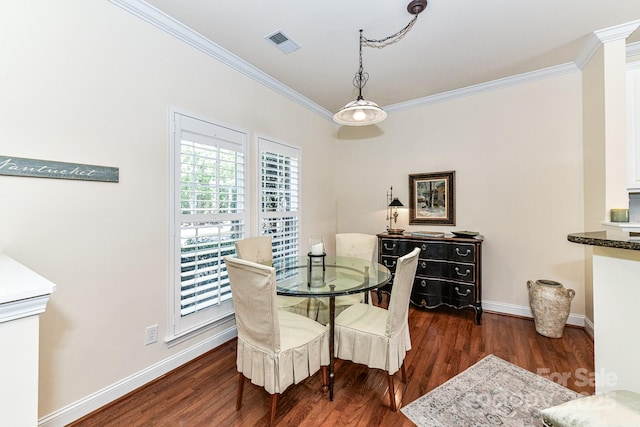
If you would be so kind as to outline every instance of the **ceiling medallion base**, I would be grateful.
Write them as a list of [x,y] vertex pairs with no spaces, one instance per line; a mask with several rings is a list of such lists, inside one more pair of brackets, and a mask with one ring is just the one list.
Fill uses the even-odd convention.
[[407,9],[410,14],[417,15],[419,14],[426,9],[427,5],[427,0],[413,0],[408,4]]

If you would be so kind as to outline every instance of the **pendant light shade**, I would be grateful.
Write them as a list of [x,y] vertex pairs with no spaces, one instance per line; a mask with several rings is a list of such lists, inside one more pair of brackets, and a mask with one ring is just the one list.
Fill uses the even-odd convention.
[[369,125],[381,122],[387,117],[387,113],[383,110],[374,102],[365,100],[363,97],[347,104],[333,116],[333,120],[338,124],[350,126],[362,126]]

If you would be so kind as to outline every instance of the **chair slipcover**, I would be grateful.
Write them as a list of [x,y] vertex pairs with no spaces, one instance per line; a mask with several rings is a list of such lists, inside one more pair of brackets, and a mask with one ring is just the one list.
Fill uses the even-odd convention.
[[640,394],[626,390],[617,390],[594,395],[588,396],[569,401],[541,411],[544,426],[553,427],[635,427],[640,426]]
[[[377,239],[377,236],[359,233],[341,233],[336,235],[336,256],[352,257],[374,262]],[[335,314],[336,316],[350,306],[364,301],[365,292],[351,295],[336,297],[335,304]],[[318,322],[325,324],[329,322],[329,302],[328,298],[323,298],[319,300],[318,315]]]
[[[261,263],[272,262],[273,258],[272,247],[272,238],[268,236],[248,238],[235,242],[236,251],[238,258],[257,263]],[[309,316],[309,299],[300,297],[277,296],[277,304],[279,309],[306,316]],[[316,318],[316,310],[313,310],[312,317]]]
[[420,251],[419,247],[415,248],[412,252],[398,259],[393,287],[388,310],[367,304],[358,303],[346,309],[335,319],[335,354],[338,358],[366,365],[371,368],[386,370],[392,376],[402,365],[407,351],[411,350],[411,344],[408,321],[409,300]]
[[237,256],[242,259],[257,263],[271,262],[273,260],[272,245],[272,238],[269,236],[263,236],[259,237],[252,237],[237,241],[235,245]]
[[269,394],[281,393],[290,385],[298,383],[318,371],[321,366],[329,366],[329,336],[328,328],[306,317],[277,309],[276,294],[275,268],[236,258],[225,257],[233,299],[238,335],[236,369],[254,384],[265,388]]

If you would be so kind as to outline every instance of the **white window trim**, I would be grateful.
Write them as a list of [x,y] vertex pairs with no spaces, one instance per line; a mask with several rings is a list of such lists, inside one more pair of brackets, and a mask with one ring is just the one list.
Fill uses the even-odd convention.
[[242,134],[242,143],[245,160],[244,174],[245,192],[243,221],[245,225],[244,234],[250,236],[250,211],[252,210],[250,176],[251,162],[248,144],[248,132],[217,122],[206,117],[172,107],[169,110],[170,137],[169,150],[169,252],[169,316],[168,335],[165,340],[169,346],[173,346],[226,320],[234,315],[232,304],[230,300],[226,308],[220,313],[209,315],[201,313],[194,315],[193,320],[188,322],[181,321],[179,309],[179,290],[176,282],[177,272],[176,256],[180,255],[180,246],[178,242],[180,237],[180,231],[176,226],[176,220],[175,205],[177,201],[175,184],[177,169],[176,162],[180,162],[180,156],[176,154],[176,145],[181,143],[177,140],[176,115],[180,115],[212,124]]

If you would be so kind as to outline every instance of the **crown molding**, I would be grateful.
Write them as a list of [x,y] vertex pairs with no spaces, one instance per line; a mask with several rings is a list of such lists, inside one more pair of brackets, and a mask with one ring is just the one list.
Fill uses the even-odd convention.
[[522,84],[580,71],[574,63],[568,63],[556,66],[512,76],[484,83],[474,85],[404,102],[390,105],[383,108],[389,112],[395,112],[424,106],[449,100],[478,94],[511,86]]
[[[304,96],[188,27],[142,0],[108,0],[108,1],[193,47],[209,55],[222,63],[284,96],[332,122],[333,113]],[[640,26],[640,20],[627,23],[596,31],[592,33],[574,62],[525,73],[449,91],[383,107],[386,112],[396,112],[481,93],[571,73],[582,70],[598,49],[603,43],[626,38]],[[640,42],[627,45],[627,56],[640,55]]]
[[626,56],[629,57],[640,55],[640,42],[634,42],[636,43],[627,44],[626,52]]
[[600,30],[595,31],[594,33],[599,40],[603,43],[609,42],[622,39],[625,39],[635,31],[640,25],[640,20],[636,20],[630,22],[610,27]]
[[295,102],[331,121],[333,114],[319,105],[230,52],[161,11],[142,0],[108,0],[108,1],[193,47],[207,54],[226,65],[235,70],[294,101]]
[[[593,32],[586,41],[584,46],[576,58],[575,63],[581,71],[591,59],[602,44],[618,40],[625,39],[637,29],[640,25],[640,20],[632,21],[631,22],[607,28]],[[629,47],[627,47],[627,56],[629,56]]]

